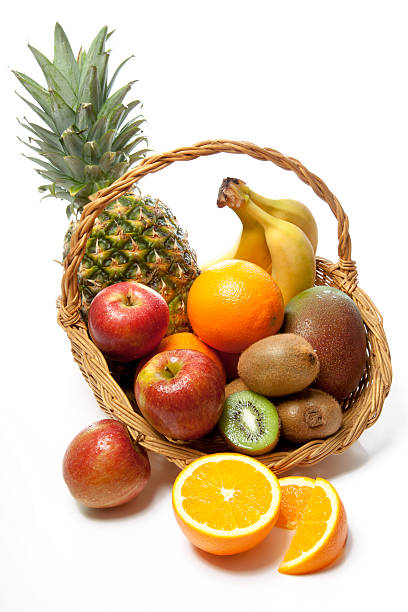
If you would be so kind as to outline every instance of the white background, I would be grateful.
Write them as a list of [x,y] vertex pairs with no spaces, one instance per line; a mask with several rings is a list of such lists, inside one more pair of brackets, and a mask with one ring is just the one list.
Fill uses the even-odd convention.
[[[406,591],[406,388],[403,382],[406,377],[407,125],[408,100],[406,91],[408,60],[404,2],[295,1],[207,2],[77,2],[47,2],[11,3],[2,24],[2,182],[1,222],[2,424],[0,431],[0,608],[2,612],[152,610],[296,610],[391,609]],[[113,64],[134,53],[121,79],[138,79],[133,95],[143,100],[151,149],[157,152],[211,138],[243,139],[276,149],[299,159],[328,183],[349,215],[354,258],[358,264],[360,284],[382,312],[393,359],[394,383],[378,423],[342,456],[332,457],[311,469],[292,472],[329,478],[338,489],[348,512],[350,533],[345,556],[330,570],[304,577],[286,577],[275,571],[288,543],[288,535],[277,529],[255,550],[233,558],[216,558],[193,549],[178,529],[171,510],[171,487],[178,470],[159,456],[151,456],[152,477],[148,487],[133,503],[107,512],[81,509],[69,494],[60,471],[65,448],[79,430],[103,416],[72,358],[67,338],[56,322],[55,300],[59,293],[61,246],[67,222],[63,202],[41,199],[37,191],[40,180],[15,136],[26,137],[14,117],[30,113],[13,93],[17,85],[11,67],[40,78],[39,70],[25,43],[30,42],[51,57],[54,21],[61,21],[76,51],[82,42],[86,47],[104,23],[117,30],[111,40]],[[223,155],[174,166],[144,180],[143,190],[161,198],[176,212],[202,262],[228,249],[239,229],[235,217],[215,205],[218,187],[224,175],[239,176],[265,196],[298,198],[310,206],[321,230],[318,254],[336,260],[336,223],[327,206],[293,175],[246,157]]]

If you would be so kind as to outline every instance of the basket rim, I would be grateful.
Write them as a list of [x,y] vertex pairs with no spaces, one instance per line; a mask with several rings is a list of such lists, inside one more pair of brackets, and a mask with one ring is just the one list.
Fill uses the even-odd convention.
[[69,337],[74,358],[91,388],[99,405],[108,415],[121,421],[127,426],[132,438],[149,450],[162,454],[181,468],[194,459],[208,453],[168,441],[150,426],[143,416],[135,412],[124,391],[110,373],[106,359],[90,338],[85,324],[79,315],[80,299],[77,282],[77,271],[85,249],[87,239],[96,218],[107,204],[129,190],[137,180],[150,173],[159,171],[175,161],[186,161],[222,152],[247,154],[263,161],[270,161],[284,169],[293,171],[304,182],[309,185],[322,200],[328,203],[338,222],[338,244],[339,260],[335,264],[321,257],[315,258],[321,275],[350,296],[360,310],[366,327],[369,347],[367,373],[357,389],[345,402],[347,407],[343,425],[337,433],[324,440],[315,440],[289,451],[278,451],[257,458],[279,475],[297,465],[312,465],[332,454],[342,453],[358,439],[363,431],[374,424],[379,417],[392,380],[391,358],[381,316],[371,299],[358,285],[356,264],[351,258],[351,242],[348,230],[348,218],[337,199],[317,176],[311,173],[296,159],[285,156],[274,150],[239,141],[217,140],[206,141],[158,155],[148,157],[106,189],[97,192],[91,202],[85,206],[82,216],[71,238],[70,250],[64,263],[65,267],[61,287],[61,296],[58,301],[58,322],[64,329]]
[[141,179],[148,174],[157,172],[176,162],[194,160],[200,157],[223,153],[238,154],[244,154],[260,161],[268,161],[285,170],[294,172],[299,179],[310,187],[322,201],[328,205],[337,221],[338,251],[339,261],[345,267],[350,266],[352,274],[356,269],[356,263],[351,258],[351,240],[349,232],[349,220],[339,201],[323,181],[315,174],[310,171],[296,158],[287,156],[272,148],[259,146],[249,142],[223,139],[202,141],[191,146],[177,148],[167,152],[147,157],[109,186],[96,192],[84,208],[80,219],[71,237],[70,248],[64,262],[64,272],[61,284],[61,296],[64,304],[77,305],[79,310],[80,298],[77,288],[76,274],[85,251],[87,239],[97,217],[110,202],[125,194]]

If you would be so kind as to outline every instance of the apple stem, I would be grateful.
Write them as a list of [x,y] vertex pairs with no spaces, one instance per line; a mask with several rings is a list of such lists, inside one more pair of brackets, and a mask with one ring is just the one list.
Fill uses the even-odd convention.
[[180,370],[180,365],[177,363],[171,363],[171,362],[166,365],[165,370],[170,376],[171,378],[175,377]]
[[126,296],[126,305],[129,306],[133,306],[134,304],[133,296],[132,293],[129,292]]

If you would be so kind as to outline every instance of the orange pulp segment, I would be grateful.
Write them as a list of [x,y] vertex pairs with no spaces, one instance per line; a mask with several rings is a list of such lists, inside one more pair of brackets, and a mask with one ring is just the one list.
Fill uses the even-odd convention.
[[271,530],[277,519],[281,497],[279,482],[275,475],[265,466],[256,459],[236,453],[220,453],[204,456],[192,462],[178,476],[173,487],[173,506],[177,522],[191,543],[203,550],[220,555],[230,555],[248,550],[260,542]]
[[302,477],[290,476],[279,479],[282,497],[281,502],[280,509],[276,526],[282,528],[291,530],[295,529],[304,512],[315,484],[315,480],[307,477]]
[[280,573],[291,574],[302,574],[317,571],[329,565],[341,554],[347,538],[347,521],[344,507],[334,487],[325,479],[317,478],[309,499],[298,524],[289,548],[279,569]]

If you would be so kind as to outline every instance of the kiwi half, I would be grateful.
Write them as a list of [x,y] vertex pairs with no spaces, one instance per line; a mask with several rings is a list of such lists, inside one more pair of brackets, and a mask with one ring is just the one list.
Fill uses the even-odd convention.
[[278,442],[280,431],[280,420],[277,410],[272,402],[257,393],[250,391],[239,391],[227,396],[219,423],[220,432],[230,446],[237,451],[252,455],[261,455],[273,449]]

